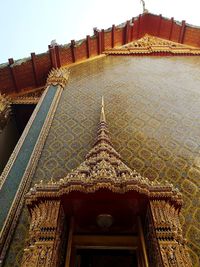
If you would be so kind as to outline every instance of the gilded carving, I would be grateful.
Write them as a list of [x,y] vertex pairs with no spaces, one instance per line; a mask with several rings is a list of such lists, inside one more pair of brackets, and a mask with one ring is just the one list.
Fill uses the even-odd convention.
[[[192,267],[191,262],[188,254],[179,219],[179,214],[182,204],[182,197],[178,190],[175,190],[172,185],[167,184],[163,185],[156,181],[151,181],[141,175],[134,170],[132,170],[123,162],[119,153],[114,149],[110,138],[105,116],[103,98],[99,126],[96,141],[93,147],[86,156],[85,160],[77,169],[73,170],[64,177],[58,181],[53,181],[51,178],[48,183],[44,185],[43,181],[33,187],[27,196],[27,204],[30,210],[31,218],[28,247],[24,251],[24,258],[22,266],[26,266],[27,258],[31,255],[36,255],[30,249],[39,243],[43,242],[42,253],[37,245],[34,250],[38,251],[37,258],[33,256],[34,265],[42,266],[57,266],[55,261],[52,261],[52,255],[58,258],[58,249],[52,250],[51,246],[47,248],[46,241],[50,239],[54,242],[58,240],[54,248],[57,248],[61,242],[58,229],[60,200],[64,195],[74,191],[79,191],[87,193],[92,193],[100,189],[107,189],[113,192],[120,193],[124,193],[132,190],[144,195],[149,199],[149,207],[147,211],[145,228],[147,240],[149,257],[152,266],[167,267],[185,266]],[[50,261],[47,265],[47,257]]]
[[147,54],[164,53],[168,53],[176,55],[183,55],[181,54],[188,55],[200,55],[200,49],[190,46],[174,42],[160,38],[145,34],[145,36],[140,39],[120,47],[109,49],[105,51],[105,54],[112,55],[119,54],[123,55],[142,54]]
[[159,246],[158,241],[156,237],[156,232],[155,230],[153,217],[150,209],[148,207],[145,220],[144,232],[145,230],[145,237],[147,246],[147,250],[149,261],[152,266],[159,267],[163,266],[163,263],[161,255]]
[[37,104],[43,93],[45,89],[46,88],[38,88],[40,89],[36,90],[15,96],[12,96],[12,104]]
[[29,240],[23,256],[22,265],[23,267],[28,266],[57,266],[58,260],[59,251],[61,240],[61,235],[63,228],[64,218],[64,214],[59,200],[46,200],[41,202],[30,209],[31,216],[32,220],[30,225],[29,234]]
[[4,95],[3,96],[0,92],[0,133],[3,130],[6,125],[8,121],[11,110],[11,103],[8,97]]
[[47,86],[50,85],[59,85],[63,88],[65,87],[68,81],[70,72],[68,68],[61,67],[63,68],[52,69],[49,74],[47,80]]
[[99,126],[97,133],[97,138],[93,147],[86,156],[85,161],[76,169],[72,171],[55,183],[51,180],[46,184],[41,183],[36,185],[29,194],[28,201],[31,201],[38,196],[44,196],[46,195],[45,191],[48,190],[48,196],[56,190],[59,196],[70,193],[72,191],[81,191],[87,193],[94,192],[102,188],[109,188],[112,192],[123,193],[133,190],[153,198],[155,194],[164,197],[168,197],[180,206],[182,203],[181,193],[174,189],[172,185],[162,185],[157,181],[151,181],[147,178],[142,176],[134,170],[132,170],[123,162],[119,153],[114,149],[110,139],[104,111],[104,104],[102,100],[102,107]]
[[179,219],[179,208],[173,205],[169,201],[156,199],[150,201],[150,207],[153,218],[154,226],[155,228],[156,238],[158,242],[161,253],[163,264],[163,266],[169,267],[182,266],[192,267],[192,265],[188,252],[186,245],[186,240],[183,238],[182,231]]

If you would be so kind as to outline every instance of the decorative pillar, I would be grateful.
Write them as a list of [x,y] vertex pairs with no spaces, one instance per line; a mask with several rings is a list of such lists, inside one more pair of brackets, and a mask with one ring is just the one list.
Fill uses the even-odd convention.
[[56,56],[57,67],[60,68],[61,66],[61,60],[60,51],[60,47],[57,45],[55,45],[55,49],[54,47]]
[[37,66],[36,60],[36,56],[35,53],[31,53],[31,59],[33,71],[35,81],[35,85],[36,87],[39,86],[39,78]]
[[41,202],[36,204],[30,209],[31,217],[31,222],[29,232],[29,239],[23,254],[22,267],[31,267],[35,266],[46,267],[54,267],[59,266],[60,260],[59,261],[61,250],[63,229],[64,227],[64,212],[60,202],[60,200],[44,200]]
[[112,38],[111,36],[112,44],[112,48],[116,47],[115,46],[115,26],[113,23],[112,28]]
[[48,48],[49,46],[49,52],[51,63],[52,68],[57,68],[57,62],[56,58],[55,49],[53,46],[49,45]]
[[149,262],[150,267],[151,266],[158,267],[164,267],[163,263],[159,246],[154,225],[153,217],[151,211],[150,206],[147,210],[145,221],[145,226],[144,228],[146,245]]
[[71,40],[71,47],[70,45],[71,49],[72,61],[74,64],[76,61],[76,44],[75,40]]
[[15,68],[13,64],[14,64],[14,62],[13,58],[9,58],[8,60],[10,69],[13,82],[16,93],[18,93],[20,89],[19,82],[17,78],[16,72]]
[[[33,175],[37,165],[44,144],[49,130],[62,93],[63,89],[67,83],[69,76],[69,70],[66,68],[52,69],[47,79],[46,89],[44,92],[22,134],[0,178],[0,187],[1,191],[0,198],[0,203],[7,202],[3,209],[0,209],[0,227],[1,231],[0,238],[0,264],[4,262],[5,256],[9,247],[12,237],[20,215],[23,208],[25,195],[29,189],[32,181]],[[14,179],[15,183],[12,183]]]
[[125,28],[124,31],[125,29],[124,40],[124,44],[127,44],[129,42],[129,38],[130,26],[130,21],[127,21],[126,24]]
[[159,17],[158,24],[157,36],[160,37],[160,32],[162,21],[162,16],[160,13]]
[[169,40],[171,40],[173,31],[174,22],[174,18],[172,16],[171,21],[171,23],[169,35]]
[[137,40],[140,36],[140,29],[141,19],[141,15],[139,15],[137,23]]
[[102,52],[102,36],[101,31],[97,31],[97,40],[98,54],[99,56]]
[[102,29],[100,33],[101,35],[101,52],[104,52],[105,50],[105,40],[104,29]]
[[133,41],[133,36],[135,29],[135,19],[133,16],[132,20],[131,25],[132,23],[131,30],[131,41]]
[[179,43],[183,43],[184,41],[184,37],[185,33],[186,23],[184,19],[182,22],[182,24],[179,37]]
[[159,251],[161,255],[161,259],[162,263],[157,266],[172,267],[170,266],[177,267],[192,267],[192,265],[187,249],[185,240],[183,238],[182,231],[179,219],[179,215],[180,207],[176,207],[171,203],[167,201],[163,200],[151,200],[150,202],[149,211],[152,215],[152,222],[154,230],[149,228],[152,232],[152,236],[157,239],[152,241],[157,244]]
[[86,38],[86,48],[87,58],[90,58],[91,54],[91,41],[90,43],[91,40],[89,35],[87,35]]

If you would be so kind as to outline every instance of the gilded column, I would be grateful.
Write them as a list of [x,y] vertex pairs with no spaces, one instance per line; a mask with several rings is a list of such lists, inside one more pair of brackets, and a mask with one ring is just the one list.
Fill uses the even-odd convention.
[[187,250],[186,242],[183,237],[180,223],[179,218],[179,214],[180,208],[175,206],[169,202],[164,200],[151,200],[149,210],[152,216],[152,221],[155,232],[155,236],[156,240],[153,241],[157,243],[159,250],[159,254],[161,254],[162,261],[161,266],[168,267],[193,267]]
[[148,257],[150,265],[150,266],[159,267],[164,267],[163,262],[161,255],[159,244],[156,235],[156,230],[155,232],[154,222],[151,211],[150,206],[147,210],[145,221],[145,226],[144,228],[146,245]]
[[35,205],[30,210],[31,218],[31,222],[29,232],[29,239],[25,248],[21,267],[43,266],[44,267],[55,267],[59,265],[59,258],[61,250],[63,229],[64,227],[64,212],[60,202],[60,200],[45,200]]

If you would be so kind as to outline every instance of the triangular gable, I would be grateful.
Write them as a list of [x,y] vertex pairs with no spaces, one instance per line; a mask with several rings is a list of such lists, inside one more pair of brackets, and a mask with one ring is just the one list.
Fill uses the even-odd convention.
[[146,34],[142,37],[142,38],[122,46],[115,48],[109,49],[105,51],[105,54],[110,55],[136,55],[140,54],[149,55],[159,54],[163,53],[169,55],[200,55],[200,49],[190,46],[174,42],[157,37]]

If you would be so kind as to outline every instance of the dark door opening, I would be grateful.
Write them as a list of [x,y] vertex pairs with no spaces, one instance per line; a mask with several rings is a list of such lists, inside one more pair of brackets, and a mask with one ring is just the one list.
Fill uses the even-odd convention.
[[76,252],[76,262],[75,267],[138,267],[136,250],[118,249],[78,249]]
[[36,105],[34,104],[19,104],[17,105],[12,105],[12,114],[7,124],[4,128],[2,132],[0,132],[0,174],[1,174],[8,160],[20,137],[30,118],[33,112]]

